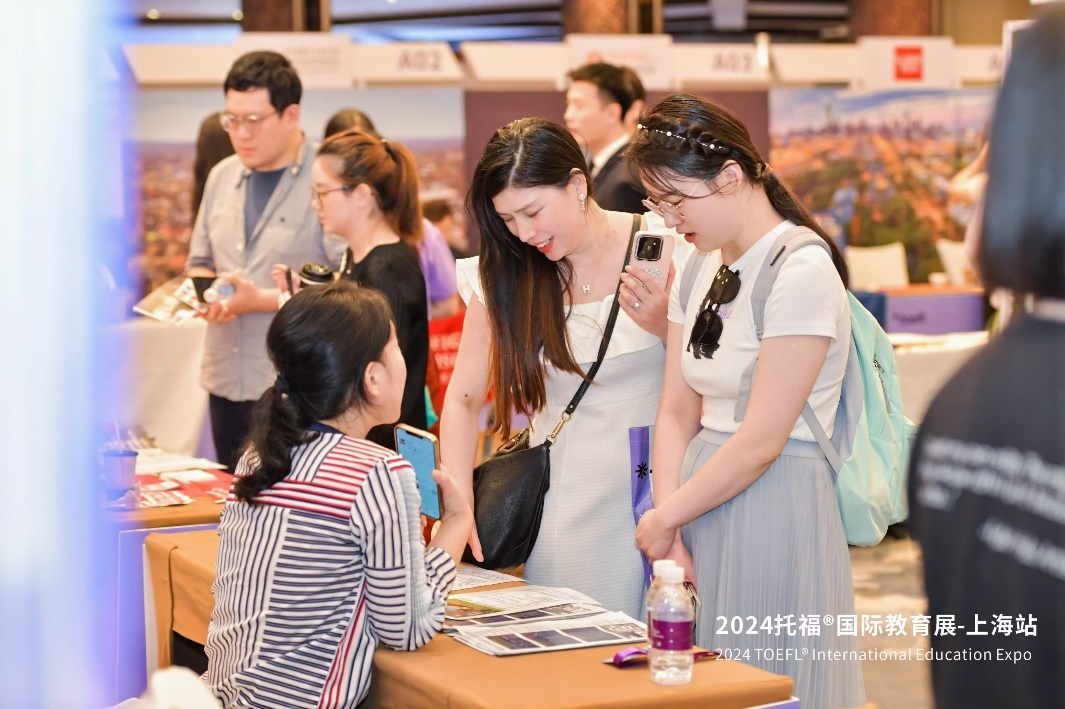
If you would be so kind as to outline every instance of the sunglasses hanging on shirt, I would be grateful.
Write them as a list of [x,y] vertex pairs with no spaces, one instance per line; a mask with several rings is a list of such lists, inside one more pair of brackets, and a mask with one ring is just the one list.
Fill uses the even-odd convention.
[[736,298],[741,284],[738,272],[731,270],[723,264],[716,274],[704,298],[692,329],[687,349],[697,359],[711,359],[718,348],[723,328],[723,321],[719,314],[720,306],[731,302]]

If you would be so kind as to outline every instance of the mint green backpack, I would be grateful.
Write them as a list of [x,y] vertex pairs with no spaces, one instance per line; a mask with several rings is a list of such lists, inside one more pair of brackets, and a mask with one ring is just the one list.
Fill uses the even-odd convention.
[[[833,435],[830,440],[807,402],[801,413],[835,473],[835,490],[847,541],[851,545],[872,546],[882,541],[889,525],[905,520],[908,515],[906,479],[910,450],[918,428],[903,414],[900,387],[893,349],[883,329],[867,309],[848,292],[852,338]],[[754,283],[751,300],[757,335],[761,341],[764,330],[764,309],[774,282],[783,264],[792,253],[803,247],[816,245],[831,253],[829,245],[810,229],[796,226],[783,233],[774,244]],[[680,303],[686,308],[697,274],[706,255],[696,252],[685,266],[680,287]],[[742,375],[735,417],[738,423],[746,414],[757,358]]]

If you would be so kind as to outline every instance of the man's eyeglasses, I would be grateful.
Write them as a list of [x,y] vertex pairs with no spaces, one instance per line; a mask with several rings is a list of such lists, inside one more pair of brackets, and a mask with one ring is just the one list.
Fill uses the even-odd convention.
[[223,113],[220,117],[220,122],[223,128],[227,132],[232,133],[237,131],[242,127],[246,128],[249,132],[254,133],[261,127],[264,121],[272,115],[279,114],[275,109],[270,112],[262,115],[249,115],[241,117],[230,113]]
[[711,359],[718,348],[723,328],[723,322],[718,312],[721,305],[729,303],[735,299],[740,289],[739,273],[731,270],[723,264],[715,276],[701,305],[693,327],[687,349],[698,359],[704,358]]
[[685,217],[679,210],[680,206],[684,201],[689,199],[693,200],[702,199],[712,196],[721,192],[735,183],[735,180],[731,180],[720,186],[703,195],[696,196],[688,195],[681,195],[680,199],[674,202],[670,202],[663,200],[655,200],[649,196],[645,199],[641,203],[648,209],[663,218],[671,218],[677,221],[682,221]]
[[329,193],[341,191],[345,192],[349,192],[354,189],[357,185],[343,185],[339,187],[323,190],[319,190],[312,186],[310,188],[313,203],[320,208],[323,204],[323,197]]

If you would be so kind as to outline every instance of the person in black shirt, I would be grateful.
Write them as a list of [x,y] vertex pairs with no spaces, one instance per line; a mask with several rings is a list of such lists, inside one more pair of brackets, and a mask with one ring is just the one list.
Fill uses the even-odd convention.
[[[416,164],[412,154],[402,143],[387,141],[375,134],[353,128],[330,136],[320,145],[312,169],[311,202],[325,233],[339,235],[348,245],[337,276],[380,291],[388,300],[393,313],[399,345],[407,365],[407,376],[399,422],[424,429],[427,425],[425,381],[429,355],[428,306],[425,282],[418,259],[417,245],[423,236],[423,222],[419,207]],[[258,299],[274,298],[283,303],[290,296],[289,287],[298,288],[299,283],[283,264],[276,264],[271,275],[279,290],[260,289]],[[366,438],[394,450],[394,424],[374,427]]]
[[943,388],[928,410],[910,464],[911,529],[921,544],[932,632],[932,676],[937,707],[1065,707],[1065,478],[1065,142],[1061,138],[1061,116],[1065,109],[1065,7],[1049,8],[1031,27],[1018,33],[995,110],[991,134],[982,233],[977,249],[979,272],[987,288],[1005,288],[1032,298],[1031,312],[1020,314]]
[[[410,152],[404,145],[353,129],[331,136],[322,143],[312,169],[313,205],[326,232],[337,234],[350,244],[341,265],[340,277],[381,291],[392,307],[400,347],[407,365],[407,379],[399,421],[423,429],[427,427],[425,384],[429,348],[427,294],[417,255],[417,244],[422,235],[422,221],[418,205],[416,164]],[[386,447],[394,448],[393,425],[372,428],[367,438]]]

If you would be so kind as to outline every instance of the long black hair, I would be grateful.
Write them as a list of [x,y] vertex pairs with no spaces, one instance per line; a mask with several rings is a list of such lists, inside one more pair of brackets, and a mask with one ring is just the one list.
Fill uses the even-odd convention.
[[672,94],[664,99],[641,118],[640,126],[626,153],[632,167],[637,171],[644,184],[664,194],[673,194],[674,190],[668,185],[668,180],[678,176],[702,180],[713,180],[729,161],[736,162],[752,185],[761,185],[776,212],[793,223],[809,228],[823,238],[831,248],[833,262],[845,286],[849,285],[849,275],[845,260],[838,247],[791,191],[768,166],[758,153],[744,124],[733,112],[721,105],[686,94]]
[[249,471],[236,482],[235,493],[238,498],[248,501],[289,474],[292,463],[292,449],[313,439],[307,428],[314,422],[334,418],[365,403],[364,373],[369,364],[379,360],[391,336],[392,313],[387,300],[378,291],[342,281],[303,289],[281,308],[269,328],[266,342],[268,354],[278,373],[276,383],[268,388],[256,404],[244,461]]
[[988,153],[988,178],[977,258],[980,276],[987,287],[1000,287],[1045,298],[1065,299],[1065,142],[1062,138],[1062,115],[1065,110],[1065,6],[1047,6],[1038,14],[1036,23],[1017,33],[994,113]]
[[201,123],[197,139],[193,167],[194,187],[192,201],[192,211],[193,223],[197,218],[202,201],[208,175],[215,165],[225,158],[235,153],[230,137],[221,124],[222,112],[215,112],[206,117]]
[[524,118],[498,129],[489,141],[475,169],[466,202],[467,210],[477,225],[481,236],[479,273],[492,335],[491,380],[493,384],[497,430],[508,431],[513,410],[531,416],[546,404],[545,373],[541,355],[557,370],[584,375],[568,345],[564,295],[572,287],[573,269],[566,258],[555,263],[516,239],[496,211],[491,200],[508,187],[543,187],[566,188],[577,173],[585,174],[590,198],[591,183],[586,161],[577,142],[563,126],[542,118]]

